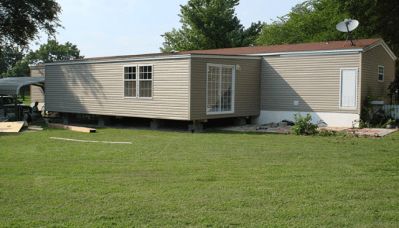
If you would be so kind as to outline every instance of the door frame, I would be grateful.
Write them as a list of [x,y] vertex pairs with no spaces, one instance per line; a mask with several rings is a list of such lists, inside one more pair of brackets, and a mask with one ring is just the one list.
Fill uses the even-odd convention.
[[[359,81],[359,68],[357,67],[354,67],[350,68],[340,68],[340,74],[339,93],[339,109],[342,110],[357,110],[358,108],[358,97],[359,85],[358,87]],[[343,72],[346,70],[354,70],[356,74],[355,87],[355,106],[353,107],[343,107],[342,104],[342,92]]]
[[[235,91],[236,81],[235,83],[236,77],[236,65],[220,64],[211,63],[207,63],[206,66],[206,97],[205,95],[206,103],[206,114],[209,115],[217,115],[230,114],[234,114],[235,112]],[[208,109],[208,79],[209,67],[211,67],[211,66],[220,68],[219,69],[219,90],[221,90],[221,71],[223,67],[231,67],[232,69],[232,92],[231,96],[232,100],[232,106],[231,111],[215,112],[209,112]]]

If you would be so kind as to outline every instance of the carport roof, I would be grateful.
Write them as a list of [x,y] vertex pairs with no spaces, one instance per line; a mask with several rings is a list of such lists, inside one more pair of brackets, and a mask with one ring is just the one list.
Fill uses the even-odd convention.
[[44,87],[45,77],[8,77],[6,78],[0,79],[0,94],[3,95],[9,95],[13,96],[15,95],[19,95],[20,89],[25,86],[34,85]]

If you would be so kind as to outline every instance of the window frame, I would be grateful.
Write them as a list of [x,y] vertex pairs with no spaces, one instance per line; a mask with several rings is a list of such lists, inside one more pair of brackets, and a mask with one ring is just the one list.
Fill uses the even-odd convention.
[[[378,82],[384,82],[385,78],[385,66],[383,65],[378,65],[377,71],[377,75],[378,79],[377,77]],[[382,69],[382,80],[380,80],[380,69]]]
[[[138,73],[137,94],[136,94],[139,99],[153,99],[153,91],[154,85],[153,81],[154,75],[154,68],[153,64],[139,64],[141,65],[137,65]],[[140,94],[140,81],[151,81],[151,96],[149,97],[141,97]],[[151,68],[151,79],[140,79],[140,67],[144,67],[146,66],[150,66]]]
[[[138,82],[138,69],[137,65],[124,65],[123,68],[123,94],[124,98],[131,99],[137,98],[137,94]],[[127,81],[135,81],[136,83],[136,92],[135,96],[126,96],[125,93],[125,82]],[[125,76],[126,72],[125,74],[125,68],[129,68],[130,67],[135,67],[136,69],[136,79],[126,79]]]
[[[219,64],[211,63],[207,63],[206,66],[206,114],[209,115],[215,115],[234,114],[235,112],[235,93],[236,69],[236,65]],[[213,66],[214,67],[219,67],[220,71],[221,71],[223,67],[231,67],[232,69],[232,82],[231,101],[232,99],[231,107],[231,111],[222,111],[218,112],[212,111],[208,111],[208,84],[209,72],[209,68]],[[219,75],[219,90],[220,90],[222,85],[220,82],[221,81],[220,72]],[[219,94],[219,99],[221,99],[220,95]]]
[[[122,68],[123,74],[123,95],[124,99],[136,99],[151,100],[153,99],[154,91],[154,65],[152,64],[135,64],[133,65],[123,65],[123,70]],[[140,81],[147,81],[151,81],[151,97],[140,97],[140,90],[139,92],[140,86]],[[136,92],[135,96],[125,96],[125,81],[136,81]],[[125,77],[125,68],[128,67],[136,67],[136,79],[134,80],[126,80]],[[151,68],[151,79],[142,79],[140,80],[140,67],[144,67],[145,66],[150,66]]]

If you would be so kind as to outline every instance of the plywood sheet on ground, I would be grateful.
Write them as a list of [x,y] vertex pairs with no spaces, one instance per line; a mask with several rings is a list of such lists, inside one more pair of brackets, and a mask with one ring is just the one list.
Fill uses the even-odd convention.
[[67,125],[51,123],[47,125],[49,126],[48,127],[52,128],[65,129],[73,131],[81,132],[86,133],[95,133],[96,131],[96,129],[92,128],[83,127]]
[[18,121],[20,122],[0,122],[0,133],[16,133],[20,131],[24,125],[24,122],[22,121]]

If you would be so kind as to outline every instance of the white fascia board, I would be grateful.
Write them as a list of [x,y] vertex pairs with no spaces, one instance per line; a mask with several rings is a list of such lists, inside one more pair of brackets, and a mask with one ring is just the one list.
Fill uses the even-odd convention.
[[347,49],[329,50],[309,51],[305,51],[287,52],[283,52],[267,53],[249,54],[252,56],[297,56],[316,55],[322,55],[341,54],[350,54],[359,53],[363,51],[363,49],[361,48],[354,48],[352,49]]
[[94,60],[70,61],[62,62],[46,63],[45,65],[49,66],[54,65],[68,65],[83,64],[104,63],[116,63],[144,61],[170,60],[177,59],[187,59],[195,57],[196,58],[201,58],[222,59],[250,59],[257,60],[261,58],[259,57],[244,55],[214,55],[192,54],[185,54],[183,55],[164,56],[148,57],[140,57],[134,58],[118,59],[98,60]]
[[48,63],[44,64],[47,66],[56,65],[68,65],[83,64],[102,63],[121,63],[126,62],[145,61],[152,61],[161,60],[180,59],[184,59],[191,58],[191,55],[176,55],[174,56],[167,56],[147,57],[130,58],[122,59],[117,59],[111,60],[113,59],[105,60],[90,60],[84,61],[86,60],[78,61],[72,61],[60,62]]

